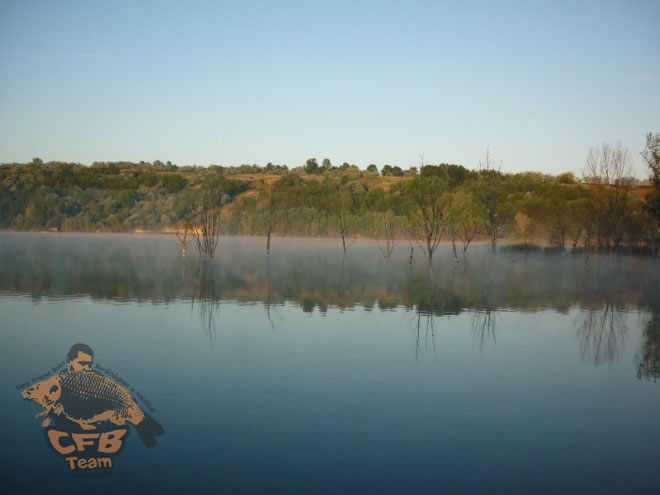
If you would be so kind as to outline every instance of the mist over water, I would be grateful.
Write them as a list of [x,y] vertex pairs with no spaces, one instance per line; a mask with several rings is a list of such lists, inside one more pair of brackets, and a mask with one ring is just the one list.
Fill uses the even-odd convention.
[[[660,389],[660,263],[649,258],[530,253],[502,250],[493,256],[483,244],[471,247],[459,263],[454,261],[450,246],[440,246],[431,266],[418,247],[399,241],[390,259],[382,256],[375,242],[358,240],[343,256],[340,240],[274,239],[268,255],[262,238],[221,238],[216,258],[204,261],[190,248],[184,258],[173,236],[22,234],[0,233],[0,311],[3,343],[0,422],[11,426],[2,459],[5,482],[19,491],[28,491],[31,472],[38,469],[74,493],[122,486],[129,478],[136,488],[202,492],[431,492],[567,492],[652,492],[658,485]],[[16,387],[62,360],[69,346],[83,341],[95,350],[95,361],[141,387],[167,431],[155,449],[146,450],[132,437],[110,476],[75,478],[46,447],[36,408],[23,402]]]

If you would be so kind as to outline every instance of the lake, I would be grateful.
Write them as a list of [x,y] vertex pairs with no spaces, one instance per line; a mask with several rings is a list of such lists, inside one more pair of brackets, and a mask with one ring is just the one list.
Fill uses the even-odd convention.
[[[135,491],[153,493],[658,493],[660,478],[660,304],[660,262],[647,258],[528,253],[505,250],[491,256],[484,245],[472,246],[462,262],[454,263],[450,246],[440,246],[431,266],[416,247],[411,260],[408,242],[398,242],[390,259],[384,258],[374,241],[358,241],[343,255],[339,239],[274,239],[268,255],[263,238],[221,238],[216,258],[202,261],[191,248],[184,259],[172,235],[0,234],[0,327],[2,332],[0,390],[2,486],[10,493],[97,493]],[[79,341],[92,347],[94,364],[131,387],[137,403],[166,429],[154,448],[145,448],[137,434],[129,432],[123,449],[107,470],[73,469],[48,445],[38,404],[22,399],[21,391],[64,361],[71,346]]]

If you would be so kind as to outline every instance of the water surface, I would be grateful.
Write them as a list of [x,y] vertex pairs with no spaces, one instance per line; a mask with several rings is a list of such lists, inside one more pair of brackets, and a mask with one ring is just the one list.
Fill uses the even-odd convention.
[[[399,243],[390,259],[384,259],[374,242],[358,241],[343,254],[338,240],[275,239],[269,256],[263,239],[222,238],[217,258],[202,262],[194,252],[183,259],[173,237],[0,233],[0,386],[2,434],[2,482],[11,492],[89,493],[122,490],[170,493],[487,493],[655,493],[660,485],[660,382],[660,269],[658,261],[633,257],[586,259],[582,256],[505,252],[489,255],[484,246],[476,246],[457,264],[443,245],[430,268],[417,248],[410,263],[408,243]],[[155,409],[154,416],[167,430],[154,449],[145,449],[134,434],[108,476],[74,475],[46,445],[37,405],[23,401],[17,387],[63,360],[71,344],[85,342],[95,350],[94,361],[133,384]]]

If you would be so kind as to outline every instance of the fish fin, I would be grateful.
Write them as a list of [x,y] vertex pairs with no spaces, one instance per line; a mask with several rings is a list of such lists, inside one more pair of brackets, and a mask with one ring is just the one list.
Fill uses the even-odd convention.
[[153,448],[156,444],[156,436],[159,436],[165,433],[164,429],[157,421],[147,414],[145,413],[143,420],[135,426],[137,432],[146,448]]

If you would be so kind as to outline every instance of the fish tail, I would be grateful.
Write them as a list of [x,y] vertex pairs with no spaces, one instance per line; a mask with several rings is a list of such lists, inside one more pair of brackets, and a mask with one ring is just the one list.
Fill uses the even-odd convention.
[[156,437],[165,433],[164,429],[157,421],[147,414],[145,412],[144,418],[140,423],[135,426],[137,432],[146,448],[153,448],[156,444]]

